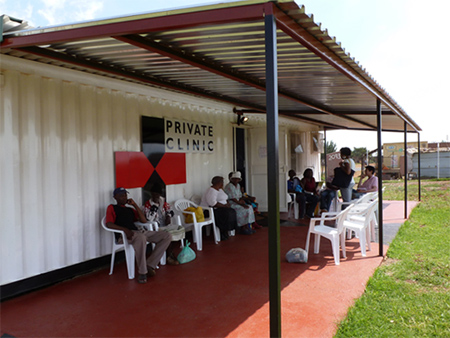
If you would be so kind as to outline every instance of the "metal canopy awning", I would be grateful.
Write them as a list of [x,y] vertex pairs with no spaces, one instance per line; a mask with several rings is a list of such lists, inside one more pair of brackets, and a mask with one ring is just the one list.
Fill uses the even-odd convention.
[[[122,18],[40,29],[21,30],[4,16],[0,29],[5,31],[1,45],[1,53],[63,67],[158,87],[230,103],[235,106],[267,114],[267,167],[269,230],[269,271],[270,337],[281,337],[280,254],[279,184],[278,159],[278,115],[285,115],[327,129],[377,130],[378,139],[378,162],[381,163],[381,130],[404,132],[406,149],[406,132],[419,132],[420,128],[404,111],[342,48],[305,13],[304,7],[300,8],[292,1],[249,1],[139,15]],[[382,214],[382,189],[379,185],[379,244],[383,237]],[[380,256],[384,248],[380,244]]]
[[278,100],[279,114],[329,129],[377,130],[376,100],[381,100],[382,118],[382,131],[403,131],[405,121],[409,132],[417,132],[421,129],[375,80],[351,58],[337,42],[324,31],[294,1],[242,1],[237,2],[139,15],[63,26],[33,29],[4,29],[0,53],[17,57],[100,75],[167,89],[230,103],[240,108],[262,113],[266,112],[265,45],[265,13],[269,11],[276,17],[277,33],[277,63],[279,96]]

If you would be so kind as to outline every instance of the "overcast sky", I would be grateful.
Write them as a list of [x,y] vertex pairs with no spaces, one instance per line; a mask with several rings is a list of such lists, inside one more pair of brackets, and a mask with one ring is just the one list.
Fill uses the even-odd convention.
[[[450,95],[450,72],[447,39],[449,31],[447,22],[450,11],[450,0],[306,0],[296,1],[298,5],[305,5],[307,14],[314,14],[314,21],[322,24],[322,29],[328,29],[329,36],[335,36],[342,45],[393,98],[422,129],[421,140],[432,142],[448,141],[450,137],[450,106],[446,100]],[[0,14],[5,14],[28,21],[29,25],[36,26],[56,25],[175,8],[218,3],[213,1],[187,0],[134,0],[130,1],[108,0],[0,0]],[[377,141],[375,132],[351,132],[351,138],[348,132],[328,132],[327,139],[335,142],[339,148],[345,146],[375,149]],[[383,133],[383,142],[403,142],[403,133]],[[417,141],[417,134],[408,134],[408,141]]]

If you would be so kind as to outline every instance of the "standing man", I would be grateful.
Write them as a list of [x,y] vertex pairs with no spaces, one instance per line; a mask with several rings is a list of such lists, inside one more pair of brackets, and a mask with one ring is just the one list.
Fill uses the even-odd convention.
[[[156,274],[155,269],[161,258],[171,242],[171,234],[165,231],[139,231],[134,222],[139,221],[143,223],[147,222],[146,217],[133,199],[128,199],[128,193],[123,187],[114,189],[113,196],[117,203],[116,205],[109,205],[106,214],[106,226],[109,228],[124,231],[127,239],[119,238],[118,241],[128,240],[135,250],[135,255],[139,274],[138,283],[147,283],[147,273],[150,277]],[[146,250],[147,242],[155,243],[156,245],[148,259],[146,259]],[[134,208],[127,207],[128,204]]]

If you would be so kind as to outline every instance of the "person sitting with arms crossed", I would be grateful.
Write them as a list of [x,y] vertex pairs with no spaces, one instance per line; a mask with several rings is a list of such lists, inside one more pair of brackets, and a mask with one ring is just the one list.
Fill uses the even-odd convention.
[[[127,240],[133,247],[135,251],[135,256],[138,267],[138,283],[147,283],[147,273],[150,277],[156,275],[155,269],[161,258],[171,242],[172,236],[167,231],[150,231],[138,230],[134,222],[139,221],[143,223],[147,222],[145,215],[133,199],[128,199],[128,191],[121,187],[114,189],[113,196],[117,203],[116,205],[109,205],[106,212],[106,226],[109,228],[124,231],[126,239],[120,238],[119,241]],[[146,259],[146,250],[147,242],[155,243],[156,245],[148,259]],[[132,208],[126,206],[128,205],[132,206]]]

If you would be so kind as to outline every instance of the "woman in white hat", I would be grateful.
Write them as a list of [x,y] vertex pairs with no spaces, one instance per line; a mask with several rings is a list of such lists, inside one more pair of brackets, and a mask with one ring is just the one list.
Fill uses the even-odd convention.
[[250,235],[256,232],[252,229],[252,225],[255,221],[255,218],[253,208],[246,203],[242,195],[241,188],[239,182],[242,180],[240,171],[236,171],[231,173],[230,182],[225,186],[224,191],[228,195],[228,199],[232,208],[236,211],[238,227],[240,227],[240,232],[243,234]]

